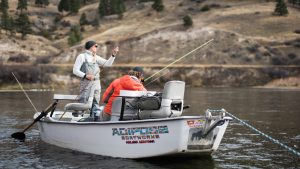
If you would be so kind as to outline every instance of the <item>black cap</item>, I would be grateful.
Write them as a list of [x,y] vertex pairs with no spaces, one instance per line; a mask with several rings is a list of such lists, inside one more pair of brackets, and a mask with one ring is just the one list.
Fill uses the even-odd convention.
[[89,41],[85,43],[85,49],[88,50],[89,49],[97,43],[94,41]]
[[143,73],[143,68],[141,67],[135,67],[131,70],[138,72]]

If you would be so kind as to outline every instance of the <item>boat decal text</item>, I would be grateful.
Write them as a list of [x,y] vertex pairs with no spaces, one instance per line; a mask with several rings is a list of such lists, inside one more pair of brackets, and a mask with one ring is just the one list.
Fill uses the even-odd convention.
[[187,123],[190,128],[199,128],[203,127],[205,123],[205,119],[201,119],[197,120],[188,120]]
[[168,126],[153,126],[149,127],[145,127],[127,128],[112,128],[112,136],[120,136],[122,141],[123,139],[126,143],[127,144],[138,144],[151,143],[155,143],[155,139],[156,140],[160,138],[160,134],[167,134],[169,133]]

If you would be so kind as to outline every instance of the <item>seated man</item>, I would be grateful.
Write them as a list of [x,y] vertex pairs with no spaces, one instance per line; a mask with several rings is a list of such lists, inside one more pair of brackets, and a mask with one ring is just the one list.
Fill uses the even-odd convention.
[[101,116],[102,121],[110,121],[112,112],[111,113],[112,104],[116,97],[120,95],[120,90],[130,90],[141,91],[146,90],[141,81],[143,77],[143,69],[140,67],[135,67],[130,71],[129,71],[128,75],[125,75],[119,78],[114,80],[109,86],[104,93],[102,98],[102,102],[106,104],[104,109],[102,113],[102,118]]

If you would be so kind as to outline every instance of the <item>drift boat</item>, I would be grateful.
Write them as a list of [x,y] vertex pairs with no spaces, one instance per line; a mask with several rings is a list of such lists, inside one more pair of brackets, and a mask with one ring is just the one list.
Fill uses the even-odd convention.
[[56,104],[61,100],[68,100],[75,101],[78,97],[75,95],[54,95],[55,104],[46,110],[43,117],[40,112],[34,115],[35,119],[42,117],[37,120],[41,138],[44,142],[61,147],[88,153],[106,156],[126,158],[143,158],[168,155],[181,154],[210,154],[218,149],[228,124],[231,119],[230,117],[225,117],[226,110],[206,110],[205,115],[193,116],[181,116],[184,108],[183,100],[184,96],[185,83],[181,81],[171,81],[166,83],[162,92],[146,91],[121,91],[120,96],[113,102],[112,109],[112,119],[117,119],[114,121],[99,121],[91,120],[90,115],[90,102],[87,106],[80,103],[69,103],[65,105],[64,111],[56,110]]

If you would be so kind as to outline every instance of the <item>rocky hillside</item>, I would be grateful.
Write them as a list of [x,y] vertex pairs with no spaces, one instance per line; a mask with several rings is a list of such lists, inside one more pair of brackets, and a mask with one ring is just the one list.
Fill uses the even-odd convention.
[[[256,79],[260,83],[249,83],[249,85],[263,85],[274,78],[288,77],[290,76],[299,77],[300,54],[300,12],[298,8],[288,6],[289,15],[282,17],[272,15],[276,3],[272,1],[249,0],[163,0],[165,8],[162,12],[157,12],[151,8],[152,2],[139,3],[138,0],[126,0],[126,11],[121,19],[116,16],[108,16],[100,20],[100,27],[94,27],[90,25],[83,26],[83,40],[77,45],[69,47],[67,42],[68,34],[72,25],[78,24],[81,14],[85,13],[89,21],[94,20],[98,10],[98,1],[91,1],[80,9],[78,14],[62,14],[57,11],[58,0],[52,0],[47,8],[39,8],[29,1],[28,13],[35,32],[41,35],[28,35],[25,41],[17,37],[9,37],[2,31],[0,42],[1,62],[5,65],[20,63],[25,64],[39,63],[54,64],[62,64],[71,67],[76,57],[83,49],[84,42],[88,40],[95,40],[100,44],[99,55],[107,57],[111,48],[116,45],[120,46],[120,52],[115,64],[126,64],[151,66],[168,64],[209,40],[213,38],[213,43],[183,59],[179,64],[186,65],[226,65],[234,67],[238,65],[257,65],[261,67],[274,65],[291,66],[293,70],[286,69],[276,74],[281,74],[275,76],[262,74]],[[193,27],[184,27],[182,18],[187,15],[191,16],[193,23]],[[200,86],[213,84],[205,84],[209,80],[201,79],[201,73],[197,82],[189,82]],[[17,0],[9,1],[11,15],[15,12]],[[229,75],[235,77],[231,85],[240,84],[238,80],[242,75]],[[178,79],[191,78],[186,76],[192,72],[186,72],[186,75],[178,75]],[[58,71],[69,77],[71,72]],[[226,75],[223,83],[230,81]],[[149,72],[160,70],[149,68]],[[212,74],[219,74],[211,68]],[[242,66],[239,70],[245,71]],[[252,77],[249,75],[244,78]],[[247,85],[246,81],[243,85]]]

